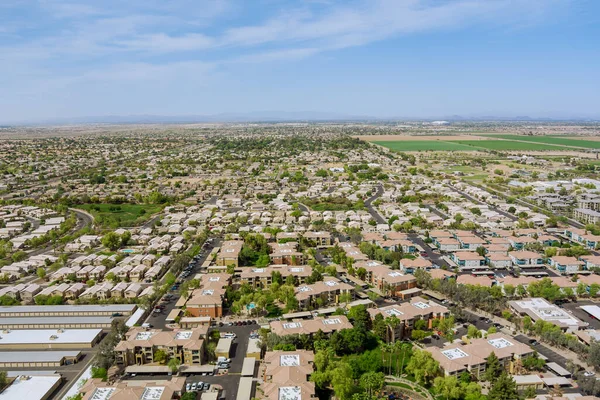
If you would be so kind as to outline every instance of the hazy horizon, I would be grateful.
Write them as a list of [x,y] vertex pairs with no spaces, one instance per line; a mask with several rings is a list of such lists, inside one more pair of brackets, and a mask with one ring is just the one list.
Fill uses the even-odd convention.
[[9,1],[0,3],[0,124],[33,123],[73,119],[153,116],[177,118],[270,113],[331,115],[385,119],[431,119],[458,116],[475,119],[490,116],[507,119],[525,116],[535,119],[600,119],[600,79],[600,55],[595,38],[600,37],[600,2],[561,0],[306,0],[301,2],[260,0],[251,3],[231,0],[163,2],[155,0],[121,2],[108,0],[100,5],[90,1]]

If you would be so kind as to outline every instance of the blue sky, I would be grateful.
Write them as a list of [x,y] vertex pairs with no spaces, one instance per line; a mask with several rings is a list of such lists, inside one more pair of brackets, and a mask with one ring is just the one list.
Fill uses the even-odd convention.
[[117,115],[204,115],[278,110],[291,112],[310,111],[382,117],[480,116],[484,115],[577,116],[600,117],[600,0],[249,0],[95,0],[1,0],[0,5],[0,123],[70,117]]

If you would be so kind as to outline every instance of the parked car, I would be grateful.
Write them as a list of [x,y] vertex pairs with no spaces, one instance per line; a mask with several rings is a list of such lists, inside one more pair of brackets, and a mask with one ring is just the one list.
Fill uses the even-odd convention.
[[196,391],[198,386],[198,383],[194,382],[195,383],[192,383],[191,387],[191,391]]
[[191,391],[192,389],[191,390],[192,385],[191,383],[187,383],[186,386],[186,391]]

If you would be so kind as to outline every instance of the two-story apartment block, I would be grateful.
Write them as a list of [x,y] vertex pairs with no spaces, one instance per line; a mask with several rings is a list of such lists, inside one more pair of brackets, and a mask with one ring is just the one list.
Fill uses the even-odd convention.
[[510,257],[505,253],[498,252],[496,253],[490,253],[485,255],[486,262],[490,267],[495,268],[507,268],[512,266],[512,261]]
[[469,251],[460,251],[458,252],[452,253],[451,258],[458,266],[462,270],[483,270],[488,268],[485,264],[485,258],[479,255],[478,253]]
[[582,261],[574,257],[562,256],[554,256],[549,260],[550,265],[554,268],[560,273],[566,275],[572,275],[577,273],[584,268],[585,263]]
[[513,251],[509,252],[509,256],[511,260],[513,266],[523,268],[539,267],[543,265],[544,260],[542,255],[532,251],[526,251]]
[[123,366],[136,365],[141,365],[155,362],[154,359],[157,350],[163,350],[167,355],[167,359],[176,358],[180,360],[181,364],[190,365],[201,365],[204,358],[204,341],[209,328],[205,326],[186,330],[164,331],[156,329],[148,330],[138,327],[132,328],[127,334],[125,339],[118,343],[115,348],[116,358],[116,363]]

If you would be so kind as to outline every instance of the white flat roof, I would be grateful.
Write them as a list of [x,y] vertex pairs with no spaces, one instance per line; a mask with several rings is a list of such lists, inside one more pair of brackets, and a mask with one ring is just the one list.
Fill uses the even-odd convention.
[[301,388],[298,386],[289,386],[285,387],[280,387],[279,390],[279,397],[278,395],[279,400],[300,400],[301,398]]
[[76,357],[82,352],[78,351],[11,351],[7,352],[0,352],[0,362],[4,363],[11,362],[57,362],[61,360],[65,357]]
[[159,400],[162,396],[163,393],[165,389],[164,387],[160,387],[157,386],[153,387],[146,387],[140,399],[141,400]]
[[417,302],[413,303],[409,303],[411,304],[415,307],[420,309],[424,309],[429,308],[432,306],[427,303],[423,302]]
[[501,349],[506,347],[513,346],[513,343],[503,338],[498,338],[494,339],[488,340],[488,343],[494,347],[498,349]]
[[39,400],[46,397],[48,393],[61,378],[59,374],[48,374],[50,375],[29,376],[21,378],[17,378],[11,385],[0,394],[0,400],[12,400],[16,399]]
[[458,348],[453,348],[455,349],[450,349],[441,351],[441,353],[445,356],[450,360],[453,360],[461,358],[468,357],[468,354],[466,353],[462,350]]
[[73,343],[91,343],[101,333],[102,329],[67,329],[63,330],[49,329],[38,329],[34,330],[12,330],[8,332],[0,332],[0,345],[21,344],[32,344]]
[[585,306],[581,306],[580,308],[592,316],[597,319],[600,320],[600,307],[599,307],[595,305],[583,305]]
[[33,316],[31,317],[3,317],[0,321],[0,325],[43,325],[48,324],[59,325],[63,323],[74,324],[110,324],[112,321],[112,317],[108,316],[99,316],[81,317],[75,316],[66,318],[62,316],[51,316],[47,317],[39,316]]
[[300,356],[297,354],[289,354],[285,355],[281,355],[280,358],[280,366],[299,366],[300,364]]
[[541,298],[533,298],[528,300],[523,300],[514,302],[520,307],[529,310],[539,318],[547,322],[561,323],[568,326],[577,326],[581,325],[581,321],[560,308],[552,304]]
[[100,387],[102,388],[96,388],[92,394],[92,395],[89,400],[108,400],[112,395],[115,392],[116,388]]
[[95,312],[100,311],[104,312],[108,311],[121,312],[131,312],[135,309],[136,305],[130,304],[108,304],[104,305],[57,305],[41,306],[37,305],[15,306],[0,306],[0,314],[7,313],[12,313],[19,312],[23,313],[58,312]]

